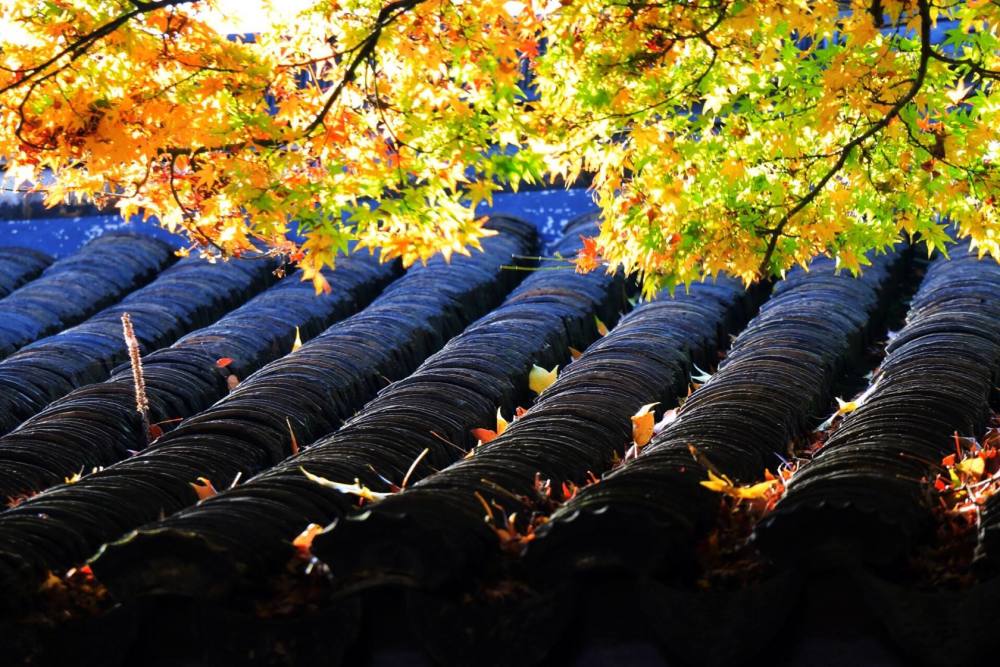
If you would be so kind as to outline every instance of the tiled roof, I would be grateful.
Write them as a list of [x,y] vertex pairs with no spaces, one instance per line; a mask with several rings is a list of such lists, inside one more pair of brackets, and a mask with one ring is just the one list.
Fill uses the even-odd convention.
[[[989,426],[1000,365],[1000,266],[955,247],[950,260],[920,261],[908,247],[877,257],[860,279],[838,274],[826,259],[751,291],[724,276],[643,304],[622,275],[575,272],[556,261],[530,271],[540,251],[533,225],[497,216],[483,252],[408,269],[361,255],[344,260],[328,276],[334,291],[320,298],[293,276],[276,282],[263,260],[212,265],[186,260],[164,270],[171,254],[157,242],[111,235],[50,266],[43,256],[0,252],[0,314],[8,307],[9,356],[0,362],[0,492],[12,500],[0,516],[1,653],[78,664],[334,664],[397,659],[398,664],[591,664],[612,644],[628,664],[835,664],[821,647],[839,638],[830,618],[863,619],[882,654],[847,643],[841,656],[875,665],[880,655],[915,654],[930,664],[970,663],[988,654],[992,605],[991,563],[1000,556],[1000,503],[989,498],[978,526],[942,543],[944,504],[987,487],[933,486],[958,443],[960,457]],[[132,313],[143,350],[152,421],[165,433],[151,442],[138,415],[119,330],[122,312]],[[574,220],[546,256],[571,257],[596,229],[593,216]],[[828,420],[847,381],[871,370],[870,387],[853,407]],[[735,501],[736,486],[758,483],[779,467],[792,475],[756,501]],[[632,442],[647,404],[659,422],[650,441]],[[528,375],[557,365],[562,371],[537,398]],[[882,350],[887,328],[915,289],[905,324]],[[820,606],[826,633],[807,626],[819,599],[840,601]],[[97,252],[121,253],[126,260],[91,259]],[[291,351],[297,331],[306,343]]]

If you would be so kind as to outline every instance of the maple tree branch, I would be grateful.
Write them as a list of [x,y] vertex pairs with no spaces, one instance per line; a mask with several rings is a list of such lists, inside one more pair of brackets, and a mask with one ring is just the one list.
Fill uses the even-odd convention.
[[27,139],[23,134],[26,119],[25,112],[25,108],[34,90],[43,82],[52,76],[54,72],[47,75],[32,82],[30,86],[18,106],[18,123],[15,129],[15,136],[26,145],[37,150],[44,150],[53,147],[52,142],[47,146],[35,143]]
[[310,124],[301,133],[302,137],[307,137],[320,126],[347,84],[354,80],[357,69],[373,55],[376,48],[383,29],[389,25],[401,14],[424,2],[426,0],[395,0],[382,8],[377,17],[373,29],[365,39],[345,70],[344,75],[332,91],[324,105]]
[[[182,154],[170,154],[168,165],[168,184],[172,197],[181,211],[183,220],[187,223],[182,226],[204,246],[209,246],[215,249],[220,257],[227,257],[226,251],[210,236],[203,231],[195,224],[195,214],[183,204],[176,186],[176,161]],[[244,255],[237,255],[237,257],[248,259],[259,259],[267,255]],[[187,154],[190,161],[194,161],[196,156],[195,151],[188,151]]]
[[961,67],[967,67],[973,72],[984,78],[1000,80],[1000,71],[988,69],[975,61],[971,59],[957,59],[946,56],[937,51],[932,49],[930,52],[930,57],[941,62],[951,65]]
[[[23,69],[17,71],[25,74],[21,78],[0,88],[0,95],[33,81],[36,77],[66,56],[70,56],[70,63],[78,59],[87,52],[94,43],[111,34],[137,16],[163,8],[196,2],[200,0],[158,0],[150,2],[132,1],[135,9],[120,15],[73,42],[45,61],[36,66]],[[55,70],[59,72],[66,65]]]
[[[24,75],[0,89],[0,95],[25,85],[29,86],[18,106],[18,123],[15,129],[15,136],[26,145],[37,150],[47,150],[55,147],[52,142],[46,145],[36,143],[26,138],[23,133],[26,120],[25,107],[38,86],[63,71],[85,54],[95,43],[118,29],[137,16],[162,8],[195,2],[200,0],[158,0],[154,2],[132,2],[138,8],[121,15],[78,39],[47,60],[37,66],[13,71]],[[59,67],[46,71],[68,54],[69,60]]]
[[937,133],[934,134],[935,142],[934,146],[929,146],[924,143],[914,134],[913,129],[909,124],[904,124],[905,129],[911,146],[925,152],[930,156],[931,160],[938,161],[950,167],[964,172],[969,176],[973,176],[977,175],[976,170],[956,163],[948,159],[944,149],[944,135]]
[[180,211],[185,222],[192,223],[190,227],[185,224],[185,228],[190,232],[196,235],[204,242],[212,246],[224,256],[225,254],[222,248],[193,224],[195,215],[182,203],[175,183],[176,167],[176,160],[181,155],[175,154],[171,156],[168,164],[169,174],[168,172],[169,179],[168,183],[171,194]]
[[627,112],[610,113],[586,122],[595,123],[615,118],[628,118],[646,113],[675,102],[683,95],[696,93],[699,86],[714,68],[718,60],[718,51],[705,36],[702,40],[711,51],[711,57],[709,62],[703,70],[694,78],[673,94],[661,100],[638,109]]
[[931,29],[930,0],[918,0],[918,5],[920,20],[920,52],[917,71],[908,90],[881,119],[864,132],[853,139],[840,150],[838,158],[834,164],[798,202],[780,219],[776,225],[768,230],[769,239],[764,256],[757,271],[758,277],[763,277],[767,275],[779,238],[784,235],[784,230],[793,218],[817,198],[831,179],[843,168],[852,152],[887,127],[914,98],[923,86],[926,76],[929,61],[933,54]]
[[374,105],[381,122],[392,140],[397,153],[397,173],[401,185],[405,185],[405,179],[400,166],[399,151],[401,147],[407,147],[419,154],[426,153],[421,148],[410,145],[400,140],[385,114],[386,105],[382,101],[378,86],[378,66],[377,57],[374,53],[369,60],[364,79],[364,85],[367,94],[368,84],[368,74],[371,73],[372,86],[374,94]]
[[286,138],[237,142],[211,147],[202,147],[195,150],[173,147],[167,147],[160,150],[160,154],[175,155],[196,155],[209,152],[239,150],[252,145],[263,148],[283,148],[297,140],[307,138],[320,127],[347,85],[355,80],[358,68],[373,57],[383,30],[401,15],[427,0],[393,0],[379,11],[371,31],[364,39],[345,53],[354,53],[341,78],[331,91],[322,107],[308,125],[294,136]]
[[[708,38],[720,26],[727,17],[732,4],[727,0],[714,0],[708,5],[688,4],[685,8],[690,11],[711,9],[714,13],[709,23],[691,32],[680,32],[672,27],[653,25],[646,28],[659,42],[659,48],[635,54],[621,60],[604,64],[607,69],[637,67],[654,63],[663,58],[676,44],[691,41],[701,41],[714,50],[718,49]],[[660,3],[636,2],[612,3],[614,6],[638,13],[646,9],[673,6]]]
[[175,182],[176,168],[176,159],[181,156],[175,154],[170,156],[168,167],[169,171],[168,173],[169,179],[168,183],[171,194],[182,214],[184,220],[193,221],[194,216],[181,201]]

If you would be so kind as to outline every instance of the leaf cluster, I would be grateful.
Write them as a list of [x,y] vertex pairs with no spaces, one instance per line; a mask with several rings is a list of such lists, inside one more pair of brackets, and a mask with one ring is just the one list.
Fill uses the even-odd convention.
[[232,39],[210,19],[214,0],[49,0],[43,3],[11,0],[0,13],[0,156],[15,187],[43,190],[49,204],[75,198],[117,207],[126,218],[138,213],[188,234],[194,246],[213,254],[244,256],[268,251],[299,262],[321,290],[320,269],[355,248],[372,248],[410,263],[475,248],[484,233],[475,210],[498,189],[543,181],[574,183],[586,174],[605,221],[577,268],[620,267],[641,277],[647,294],[723,271],[751,280],[778,273],[823,252],[854,272],[903,236],[942,249],[949,224],[985,252],[998,257],[1000,11],[999,3],[982,0],[937,4],[929,0],[822,0],[574,1],[314,0],[299,14],[268,5],[270,28],[251,38]]

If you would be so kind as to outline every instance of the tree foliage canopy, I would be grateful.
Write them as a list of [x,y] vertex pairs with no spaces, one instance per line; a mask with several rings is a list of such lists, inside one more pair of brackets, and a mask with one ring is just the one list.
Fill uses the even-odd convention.
[[[554,178],[570,183],[587,173],[606,223],[577,266],[619,265],[643,275],[648,291],[724,270],[751,280],[827,252],[849,270],[861,268],[866,250],[886,247],[907,233],[940,247],[949,223],[987,252],[1000,258],[1000,98],[1000,3],[996,0],[753,0],[316,0],[297,16],[273,8],[270,28],[252,37],[231,39],[204,17],[211,0],[7,0],[0,16],[0,152],[17,183],[40,183],[47,169],[56,176],[45,197],[54,204],[71,195],[117,206],[123,215],[148,214],[214,252],[248,253],[257,238],[301,263],[312,277],[353,239],[410,263],[440,252],[463,252],[483,234],[474,206],[502,187]],[[285,238],[291,220],[305,236],[300,245]]]

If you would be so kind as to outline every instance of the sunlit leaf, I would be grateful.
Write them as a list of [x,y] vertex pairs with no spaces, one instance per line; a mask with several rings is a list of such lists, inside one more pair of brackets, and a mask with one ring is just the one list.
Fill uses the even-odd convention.
[[844,401],[839,398],[836,399],[838,407],[836,414],[841,415],[848,414],[856,410],[859,406],[858,401]]
[[655,413],[651,410],[659,403],[651,403],[642,406],[635,414],[631,416],[633,441],[639,450],[646,445],[652,439],[655,422]]
[[317,475],[315,475],[300,467],[300,469],[309,480],[322,486],[342,493],[356,496],[363,500],[373,502],[383,499],[392,494],[375,492],[360,483],[357,479],[352,484],[336,482]]
[[[604,221],[572,262],[577,271],[620,270],[639,279],[644,298],[723,272],[750,282],[828,254],[846,271],[864,270],[870,251],[887,249],[901,238],[921,239],[929,250],[945,250],[951,228],[985,254],[1000,256],[996,168],[1000,161],[997,38],[1000,14],[995,2],[861,2],[813,1],[610,3],[597,0],[494,0],[385,3],[381,0],[235,3],[230,14],[256,24],[247,31],[214,19],[218,2],[9,1],[0,17],[0,152],[12,188],[37,190],[46,206],[94,202],[188,235],[187,249],[230,257],[265,253],[293,260],[319,293],[332,289],[323,272],[351,249],[379,249],[382,261],[400,259],[404,265],[475,251],[488,234],[477,206],[526,184],[586,182]],[[877,7],[898,30],[879,29],[871,14]],[[229,38],[254,31],[254,39]]]
[[218,492],[210,480],[205,477],[198,477],[196,481],[189,484],[196,493],[199,500],[203,500],[215,496]]
[[301,557],[307,558],[311,558],[311,546],[314,539],[323,529],[322,525],[311,523],[292,541],[292,545]]
[[490,442],[498,437],[498,433],[493,430],[482,428],[471,429],[471,433],[480,443],[484,444]]
[[960,462],[955,466],[956,470],[965,475],[975,478],[981,477],[985,470],[985,461],[976,455],[975,457],[968,458]]
[[713,471],[709,470],[707,472],[709,480],[701,481],[700,485],[710,490],[722,493],[730,492],[734,487],[732,481],[724,475],[716,475]]
[[556,381],[558,374],[558,366],[553,367],[550,371],[536,365],[533,365],[528,377],[530,390],[537,394],[541,394],[543,392]]
[[508,421],[503,417],[500,409],[498,407],[496,415],[496,434],[499,435],[504,433],[507,429],[509,425]]

